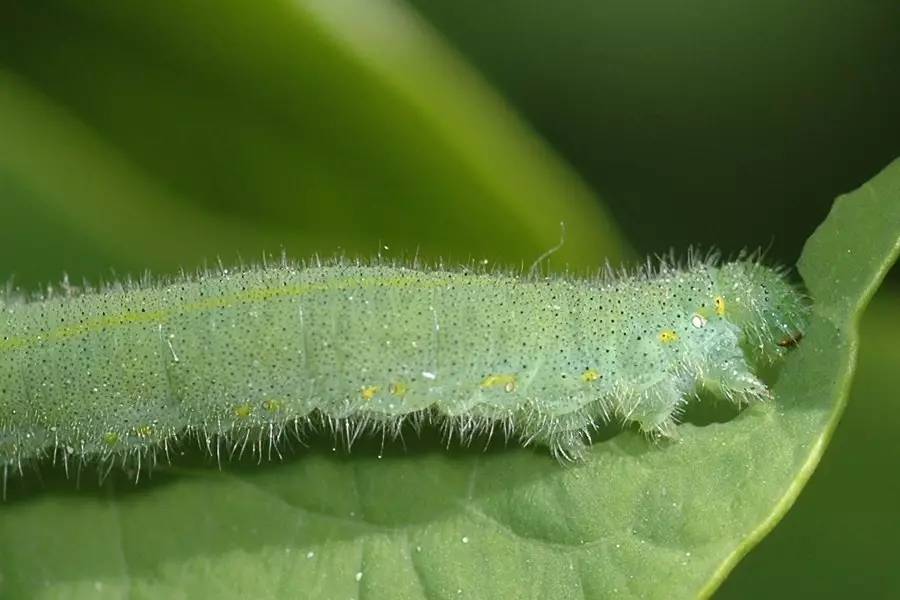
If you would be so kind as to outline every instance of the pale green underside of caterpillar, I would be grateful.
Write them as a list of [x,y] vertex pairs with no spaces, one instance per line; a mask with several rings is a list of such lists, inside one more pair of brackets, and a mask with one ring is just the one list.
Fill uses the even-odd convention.
[[562,460],[580,458],[595,426],[612,421],[636,422],[641,430],[672,438],[684,402],[702,387],[737,403],[767,399],[771,394],[754,373],[755,365],[778,358],[802,336],[806,311],[803,297],[779,272],[748,258],[720,265],[713,259],[691,259],[683,269],[665,263],[632,275],[589,278],[515,276],[468,269],[449,270],[385,264],[361,265],[337,261],[322,267],[290,264],[213,272],[166,283],[122,284],[80,293],[62,290],[41,298],[0,300],[0,465],[5,474],[20,471],[26,462],[52,458],[64,465],[90,463],[147,467],[178,443],[193,439],[216,455],[247,449],[263,455],[277,449],[286,435],[325,425],[349,443],[361,433],[377,429],[394,436],[406,424],[432,424],[465,441],[477,434],[500,431],[524,444],[543,444]]

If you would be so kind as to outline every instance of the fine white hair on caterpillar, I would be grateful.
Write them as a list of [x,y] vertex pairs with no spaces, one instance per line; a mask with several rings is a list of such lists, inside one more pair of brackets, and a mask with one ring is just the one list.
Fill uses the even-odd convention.
[[177,444],[195,440],[217,458],[255,452],[260,458],[278,456],[281,440],[313,428],[327,428],[348,445],[370,431],[395,438],[405,425],[433,425],[465,443],[477,435],[499,432],[524,444],[543,444],[561,461],[580,460],[596,426],[612,421],[633,422],[651,435],[673,438],[684,403],[702,387],[737,404],[765,400],[772,394],[754,372],[759,363],[776,360],[798,343],[806,325],[807,301],[779,269],[763,265],[757,255],[742,255],[730,262],[691,253],[683,264],[663,258],[636,272],[606,273],[592,277],[538,276],[464,267],[452,269],[401,263],[333,261],[302,264],[283,259],[279,264],[218,270],[164,281],[121,282],[98,289],[77,290],[66,283],[38,298],[7,293],[0,297],[0,465],[5,479],[31,461],[51,459],[65,469],[95,462],[103,475],[115,464],[142,469],[151,468]]

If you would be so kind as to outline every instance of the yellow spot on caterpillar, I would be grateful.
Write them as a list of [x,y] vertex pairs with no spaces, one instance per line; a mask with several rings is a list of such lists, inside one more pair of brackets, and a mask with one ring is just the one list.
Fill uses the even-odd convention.
[[399,397],[405,396],[408,390],[408,386],[404,383],[400,382],[392,383],[389,385],[388,392],[392,395]]
[[252,407],[248,404],[241,404],[243,405],[236,406],[233,410],[234,414],[237,418],[244,419],[248,418],[252,412]]
[[119,441],[119,435],[114,432],[107,432],[103,437],[103,441],[106,445],[111,446],[116,445]]
[[482,388],[492,388],[502,386],[506,392],[513,392],[516,388],[516,376],[512,374],[502,374],[498,375],[491,375],[485,378],[481,385]]
[[363,386],[361,389],[361,394],[364,400],[369,401],[378,393],[379,388],[376,386]]
[[662,343],[667,344],[674,342],[678,340],[678,334],[673,330],[665,330],[659,333],[659,338]]
[[714,301],[715,311],[718,316],[724,316],[726,309],[726,303],[724,297],[720,296],[715,296]]
[[582,373],[581,378],[584,382],[590,383],[598,380],[603,377],[597,371],[592,369],[588,369]]
[[278,400],[268,399],[262,403],[263,408],[267,411],[273,413],[281,411],[281,404]]
[[153,430],[152,426],[148,425],[146,425],[135,428],[135,433],[137,437],[144,438],[148,438],[152,436]]

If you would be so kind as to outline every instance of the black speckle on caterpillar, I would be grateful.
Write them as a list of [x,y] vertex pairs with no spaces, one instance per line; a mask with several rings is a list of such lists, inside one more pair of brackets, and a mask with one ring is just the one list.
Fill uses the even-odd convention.
[[23,298],[7,293],[0,301],[0,462],[4,474],[22,471],[23,463],[51,457],[66,468],[88,462],[100,463],[102,472],[115,464],[147,469],[182,439],[198,439],[211,454],[252,452],[270,457],[286,434],[325,424],[348,443],[371,429],[395,436],[405,423],[432,423],[465,441],[477,433],[501,430],[525,444],[544,444],[560,461],[580,459],[596,425],[612,421],[633,422],[650,434],[674,438],[675,424],[687,400],[701,386],[738,404],[770,398],[770,392],[754,373],[755,364],[779,358],[801,339],[807,310],[804,297],[781,272],[746,256],[730,262],[690,257],[682,267],[666,260],[635,273],[584,278],[523,276],[465,268],[451,270],[396,264],[334,262],[311,265],[293,263],[211,272],[164,282],[121,283],[98,290],[73,291],[69,286],[41,297]]

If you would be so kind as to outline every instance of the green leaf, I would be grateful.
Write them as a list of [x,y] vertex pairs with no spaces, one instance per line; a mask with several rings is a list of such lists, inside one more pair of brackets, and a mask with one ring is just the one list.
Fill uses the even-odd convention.
[[897,393],[900,388],[900,346],[900,290],[885,284],[865,311],[860,327],[860,355],[847,408],[819,466],[793,508],[771,533],[738,566],[716,593],[717,600],[734,600],[772,597],[841,598],[879,598],[892,596],[891,590],[900,590],[900,572],[896,568],[896,540],[900,538],[900,521],[897,517],[897,508],[900,504],[900,488],[894,475],[900,462],[900,446],[897,442],[897,433],[900,428],[900,404]]
[[865,186],[837,201],[830,216],[809,240],[798,267],[816,303],[809,331],[777,377],[774,402],[748,409],[727,423],[681,426],[682,442],[656,448],[631,430],[594,446],[587,463],[564,469],[542,451],[513,448],[443,450],[431,440],[409,440],[408,448],[358,448],[350,456],[316,445],[282,461],[260,465],[231,464],[218,471],[195,455],[176,459],[175,467],[158,473],[151,482],[135,486],[119,478],[101,490],[88,483],[80,492],[52,478],[38,491],[17,491],[0,513],[3,584],[8,595],[32,597],[203,597],[406,598],[441,597],[511,598],[624,597],[690,598],[709,594],[743,554],[783,516],[818,461],[843,408],[855,360],[858,316],[900,250],[900,164],[898,160]]
[[593,268],[605,258],[616,264],[626,249],[605,211],[581,181],[413,14],[389,2],[283,2],[248,4],[234,0],[138,4],[101,0],[87,4],[62,0],[47,6],[15,0],[0,23],[0,218],[17,232],[9,241],[0,238],[0,271],[57,279],[63,268],[90,275],[107,269],[173,271],[221,256],[226,262],[284,250],[297,257],[340,252],[370,256],[387,244],[392,255],[460,260],[488,258],[508,264],[528,263],[559,241],[561,220],[567,224],[567,241],[553,263]]

